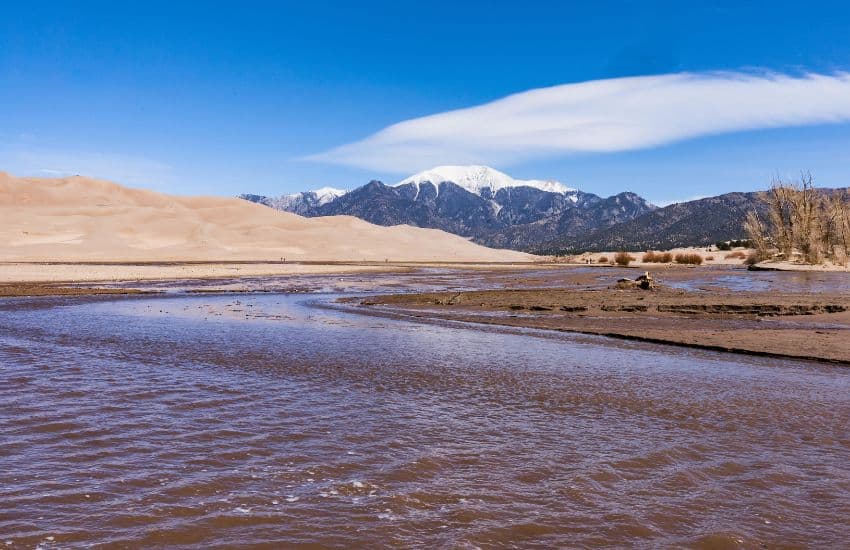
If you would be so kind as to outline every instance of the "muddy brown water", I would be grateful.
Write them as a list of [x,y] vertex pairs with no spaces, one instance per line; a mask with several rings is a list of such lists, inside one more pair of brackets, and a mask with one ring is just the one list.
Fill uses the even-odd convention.
[[251,295],[0,300],[0,544],[10,548],[141,547],[362,547],[465,548],[538,547],[846,547],[850,509],[850,372],[846,367],[744,357],[533,331],[486,329],[365,316],[319,306],[333,302],[335,295]]

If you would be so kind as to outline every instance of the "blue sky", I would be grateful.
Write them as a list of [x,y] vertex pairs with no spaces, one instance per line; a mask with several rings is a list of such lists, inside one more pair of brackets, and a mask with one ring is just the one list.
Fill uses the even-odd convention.
[[[87,2],[5,3],[0,21],[0,169],[21,175],[88,174],[171,193],[231,195],[242,192],[277,194],[329,185],[351,189],[374,178],[393,183],[422,167],[416,153],[408,159],[370,137],[399,122],[480,105],[539,88],[625,77],[732,71],[737,75],[776,73],[792,79],[812,73],[828,76],[850,71],[850,7],[841,2],[292,2]],[[503,143],[482,153],[482,159],[516,177],[559,180],[574,187],[604,195],[630,189],[658,202],[764,187],[772,176],[810,170],[823,186],[850,186],[850,126],[844,113],[796,114],[792,122],[709,132],[612,150],[568,144],[557,150],[524,154],[523,143]],[[357,166],[332,151],[349,144],[378,160]],[[817,83],[797,100],[806,107],[821,102]],[[454,145],[447,151],[437,148],[429,158],[454,162]],[[670,125],[694,113],[673,111],[661,122]],[[463,139],[481,139],[486,127]],[[842,111],[840,96],[829,108]],[[479,143],[460,143],[476,151]]]

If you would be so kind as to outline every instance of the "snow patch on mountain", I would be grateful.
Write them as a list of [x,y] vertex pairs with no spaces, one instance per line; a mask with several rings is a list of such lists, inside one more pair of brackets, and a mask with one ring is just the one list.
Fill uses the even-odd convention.
[[[313,194],[320,205],[330,202],[336,198],[346,194],[347,190],[330,187],[324,187],[306,192]],[[290,196],[298,196],[302,193],[298,193]]]
[[285,195],[273,200],[276,203],[275,207],[285,210],[294,205],[301,203],[307,203],[314,207],[323,205],[331,202],[336,198],[345,195],[348,191],[331,187],[323,187],[319,189]]
[[502,210],[503,206],[499,204],[494,200],[489,200],[490,204],[493,209],[494,215],[498,215],[501,210]]
[[577,190],[553,180],[548,181],[540,180],[521,180],[515,179],[502,172],[486,166],[470,165],[468,166],[439,166],[413,175],[395,184],[396,187],[409,184],[415,184],[418,189],[421,184],[429,182],[439,189],[439,184],[443,182],[451,182],[470,192],[480,196],[484,189],[489,189],[493,195],[500,189],[526,186],[536,188],[548,192],[564,194],[574,194]]

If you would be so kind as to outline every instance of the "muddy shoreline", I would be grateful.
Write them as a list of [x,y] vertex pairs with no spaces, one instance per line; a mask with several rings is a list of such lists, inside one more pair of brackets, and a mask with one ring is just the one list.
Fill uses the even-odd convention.
[[360,312],[393,311],[430,319],[564,331],[722,351],[843,363],[850,363],[850,282],[837,274],[766,275],[726,266],[692,268],[669,266],[655,270],[659,285],[652,291],[612,289],[619,277],[635,277],[639,270],[597,266],[591,267],[541,265],[529,266],[404,266],[391,264],[369,272],[286,273],[275,276],[231,273],[217,277],[198,277],[195,272],[179,279],[92,281],[53,281],[0,283],[0,297],[118,295],[172,292],[196,294],[274,292],[279,293],[342,292],[357,293]]
[[492,325],[565,331],[720,351],[850,364],[850,296],[836,293],[722,292],[690,292],[674,289],[642,290],[541,288],[384,295],[355,300],[363,307],[414,314],[420,317]]

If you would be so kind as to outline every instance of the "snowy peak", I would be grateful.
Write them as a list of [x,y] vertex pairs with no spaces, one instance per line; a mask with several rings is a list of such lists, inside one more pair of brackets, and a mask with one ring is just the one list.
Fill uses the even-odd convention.
[[278,209],[301,214],[310,209],[325,205],[339,197],[345,195],[347,191],[340,189],[329,187],[324,187],[314,190],[285,195],[275,199],[268,199],[267,203],[271,206]]
[[315,190],[288,195],[290,198],[295,199],[301,198],[305,195],[311,195],[314,197],[316,204],[321,205],[328,203],[338,197],[347,194],[346,190],[330,187],[323,187]]
[[570,188],[557,181],[531,180],[521,180],[515,179],[502,172],[486,166],[470,165],[468,166],[441,166],[418,173],[397,183],[396,187],[412,183],[418,186],[426,182],[430,182],[437,188],[441,182],[451,182],[476,195],[480,195],[484,189],[489,189],[493,195],[500,189],[518,187],[530,187],[548,192],[564,194],[576,193],[575,189]]
[[330,187],[324,187],[312,191],[308,191],[284,195],[277,197],[269,197],[261,195],[249,194],[243,194],[238,196],[242,199],[261,204],[280,210],[295,213],[301,215],[310,215],[315,209],[328,204],[340,197],[348,193],[344,190]]

